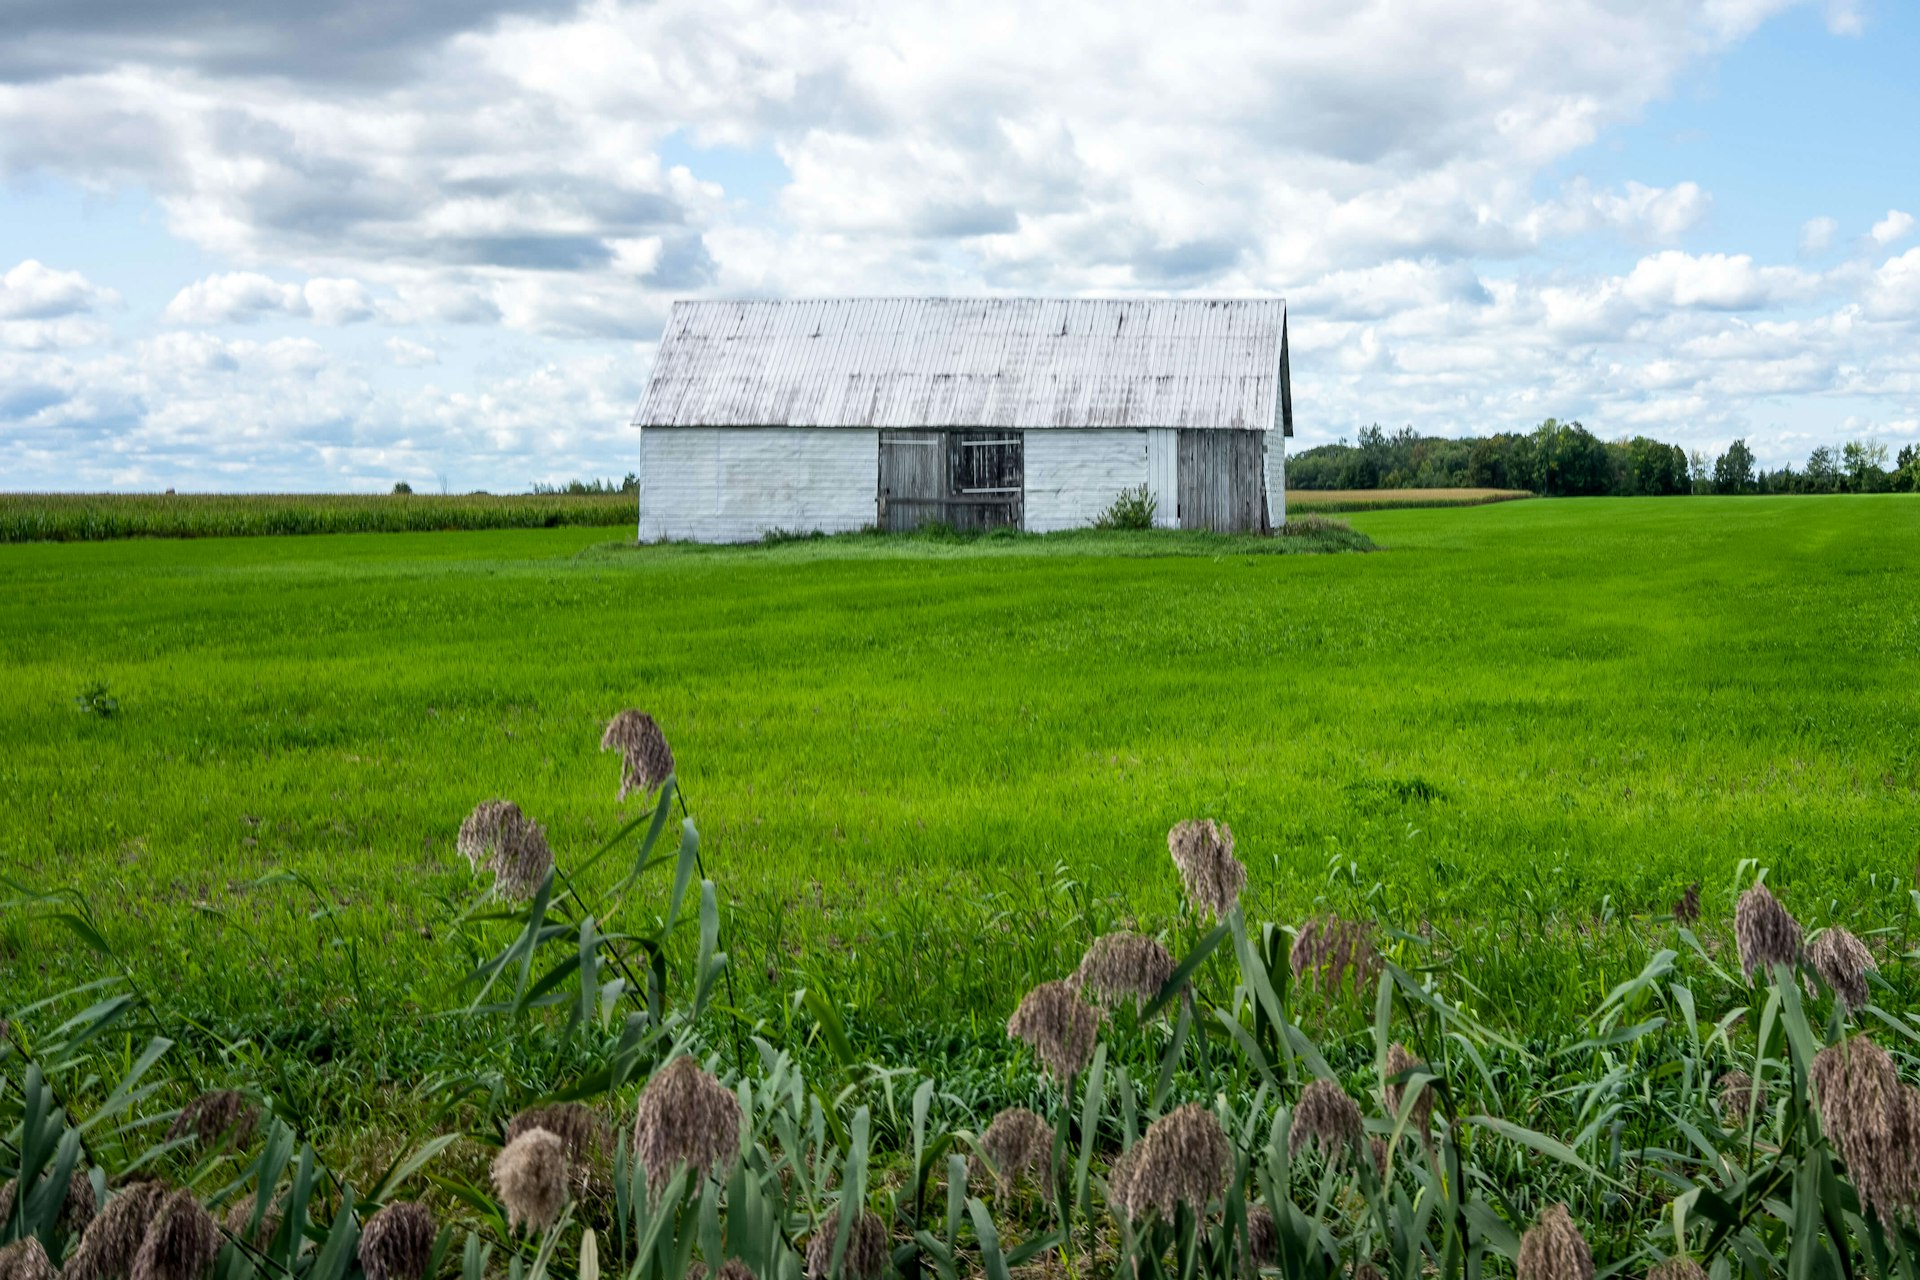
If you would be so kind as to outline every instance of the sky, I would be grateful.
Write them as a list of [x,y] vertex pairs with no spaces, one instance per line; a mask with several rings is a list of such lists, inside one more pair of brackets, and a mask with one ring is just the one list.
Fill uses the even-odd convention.
[[1920,437],[1920,7],[1904,0],[1289,0],[1183,4],[901,0],[780,7],[757,0],[306,0],[0,0],[0,490],[361,491],[504,491],[634,469],[633,414],[673,299],[887,294],[1285,296],[1289,305],[1298,448],[1354,436],[1367,423],[1451,436],[1527,429],[1549,416],[1578,419],[1606,439],[1646,434],[1713,455],[1739,436],[1771,467],[1856,438],[1899,448]]

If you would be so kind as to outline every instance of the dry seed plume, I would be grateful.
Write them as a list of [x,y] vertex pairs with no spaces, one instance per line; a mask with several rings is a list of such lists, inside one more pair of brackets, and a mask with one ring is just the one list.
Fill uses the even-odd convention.
[[1104,1007],[1111,1008],[1130,998],[1138,1010],[1154,999],[1173,976],[1176,964],[1170,952],[1156,939],[1128,932],[1116,932],[1099,937],[1090,945],[1074,975],[1075,981]]
[[1246,1220],[1248,1261],[1252,1267],[1262,1267],[1272,1265],[1277,1258],[1278,1248],[1277,1228],[1273,1214],[1265,1204],[1258,1204],[1249,1209]]
[[[1396,1042],[1389,1047],[1385,1063],[1385,1074],[1389,1080],[1414,1071],[1427,1073],[1427,1064],[1416,1058],[1403,1044]],[[1413,1100],[1410,1120],[1416,1132],[1424,1137],[1430,1132],[1433,1094],[1429,1084],[1422,1082]],[[1385,1101],[1392,1118],[1397,1121],[1404,1103],[1405,1092],[1409,1085],[1389,1083],[1384,1090]]]
[[0,1280],[55,1280],[58,1274],[37,1236],[28,1235],[0,1249]]
[[359,1242],[358,1257],[368,1280],[421,1280],[431,1259],[437,1228],[431,1212],[421,1204],[403,1201],[389,1204],[374,1214],[366,1222]]
[[1757,883],[1740,896],[1736,908],[1735,923],[1736,939],[1744,973],[1750,981],[1756,971],[1767,973],[1776,964],[1793,965],[1800,958],[1803,934],[1799,924],[1778,901],[1764,883]]
[[553,866],[553,858],[542,828],[510,801],[496,800],[480,803],[462,824],[456,848],[467,857],[476,871],[484,868],[494,872],[496,892],[508,900],[523,901],[533,896]]
[[[63,1235],[71,1236],[83,1231],[94,1215],[96,1204],[94,1190],[88,1174],[83,1170],[76,1170],[70,1176],[57,1225]],[[0,1186],[0,1228],[12,1217],[17,1189],[17,1179],[9,1179]]]
[[602,750],[618,750],[623,758],[622,781],[618,799],[623,800],[635,792],[649,794],[661,786],[676,770],[672,751],[662,731],[650,715],[633,709],[626,709],[617,714],[607,726],[601,744]]
[[1588,1244],[1574,1223],[1565,1204],[1557,1203],[1546,1207],[1522,1237],[1516,1266],[1517,1280],[1593,1280],[1595,1269]]
[[[889,1259],[888,1241],[885,1225],[877,1215],[862,1209],[851,1223],[839,1274],[851,1280],[872,1280],[881,1275]],[[839,1206],[827,1215],[808,1243],[806,1255],[806,1274],[813,1280],[822,1280],[830,1274],[830,1266],[844,1206]]]
[[1364,1120],[1357,1104],[1336,1082],[1317,1078],[1305,1087],[1294,1110],[1289,1145],[1289,1158],[1297,1158],[1306,1141],[1313,1140],[1328,1159],[1340,1159],[1361,1140],[1364,1128]]
[[1127,1153],[1133,1159],[1115,1165],[1109,1184],[1122,1183],[1121,1203],[1129,1218],[1141,1218],[1150,1209],[1171,1220],[1178,1204],[1185,1203],[1198,1213],[1224,1192],[1231,1173],[1232,1153],[1226,1134],[1212,1111],[1198,1103],[1185,1103],[1152,1123],[1136,1146]]
[[567,1102],[536,1106],[522,1110],[512,1118],[505,1130],[505,1139],[508,1143],[533,1128],[544,1129],[560,1137],[577,1183],[583,1190],[612,1144],[611,1126],[594,1109],[581,1103]]
[[124,1188],[110,1199],[88,1225],[77,1248],[70,1255],[62,1271],[64,1280],[106,1280],[127,1275],[166,1191],[158,1182],[139,1182]]
[[1680,897],[1673,904],[1671,914],[1676,922],[1687,925],[1697,922],[1700,911],[1700,881],[1696,880],[1690,884]]
[[[1018,1178],[1024,1174],[1038,1188],[1045,1199],[1051,1201],[1054,1195],[1053,1154],[1054,1131],[1044,1118],[1026,1108],[1010,1107],[997,1114],[981,1136],[980,1147],[991,1167],[1001,1194],[1008,1194]],[[982,1172],[982,1164],[976,1156],[972,1172]]]
[[1817,1052],[1809,1073],[1824,1132],[1846,1165],[1863,1198],[1890,1228],[1898,1211],[1920,1205],[1920,1123],[1914,1092],[1900,1083],[1890,1056],[1865,1036],[1857,1035]]
[[1743,1071],[1731,1071],[1721,1076],[1717,1084],[1717,1093],[1723,1113],[1730,1122],[1744,1128],[1751,1114],[1765,1115],[1767,1099],[1764,1083],[1756,1091],[1752,1077]]
[[713,1171],[722,1174],[738,1154],[741,1113],[738,1099],[691,1057],[683,1055],[656,1071],[643,1092],[638,1105],[633,1136],[634,1151],[645,1166],[651,1195],[656,1196],[665,1188],[675,1168],[685,1163],[697,1177]]
[[1008,1036],[1029,1043],[1044,1066],[1063,1082],[1084,1069],[1093,1056],[1101,1015],[1100,1011],[1082,1000],[1078,989],[1069,980],[1039,984],[1026,995],[1007,1024]]
[[1858,1010],[1869,1001],[1866,972],[1877,967],[1869,949],[1845,927],[1835,925],[1826,929],[1818,936],[1808,951],[1808,959],[1838,1000],[1850,1010]]
[[510,1227],[517,1229],[523,1224],[531,1230],[545,1230],[554,1224],[568,1200],[570,1172],[562,1139],[547,1130],[535,1128],[527,1131],[505,1146],[494,1161],[490,1172],[494,1186],[506,1209]]
[[277,1196],[270,1199],[256,1229],[249,1235],[258,1196],[248,1196],[238,1200],[228,1207],[222,1219],[223,1230],[230,1236],[246,1241],[255,1248],[264,1250],[278,1233],[284,1217],[284,1198]]
[[1291,969],[1296,980],[1319,986],[1330,995],[1339,990],[1346,975],[1351,971],[1353,988],[1356,993],[1372,978],[1379,965],[1372,939],[1373,927],[1370,921],[1342,919],[1336,912],[1316,920],[1310,920],[1302,926],[1291,949]]
[[[758,1280],[748,1263],[736,1257],[726,1259],[717,1273],[717,1280]],[[685,1280],[706,1280],[710,1275],[714,1275],[703,1261],[696,1260],[689,1263]]]
[[212,1142],[229,1135],[235,1147],[244,1145],[256,1126],[259,1113],[242,1092],[235,1090],[218,1090],[200,1094],[181,1109],[166,1133],[171,1141],[192,1133],[201,1144]]
[[1210,819],[1195,819],[1181,822],[1170,829],[1168,836],[1169,851],[1181,877],[1188,898],[1196,910],[1207,912],[1217,919],[1223,919],[1235,909],[1246,882],[1246,868],[1234,855],[1234,842],[1230,827]]
[[1128,1197],[1134,1169],[1138,1161],[1141,1144],[1136,1142],[1119,1153],[1110,1166],[1107,1175],[1106,1201],[1109,1207],[1122,1219],[1133,1219],[1136,1215]]
[[1695,1260],[1684,1257],[1671,1257],[1655,1265],[1648,1273],[1648,1280],[1708,1280],[1707,1273]]
[[158,1206],[128,1272],[129,1280],[200,1280],[220,1250],[222,1239],[218,1226],[190,1190],[180,1189],[167,1194]]

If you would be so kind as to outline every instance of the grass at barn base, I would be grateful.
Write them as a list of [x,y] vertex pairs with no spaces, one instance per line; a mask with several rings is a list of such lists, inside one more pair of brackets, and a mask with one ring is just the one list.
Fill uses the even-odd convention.
[[[597,750],[601,724],[623,705],[650,709],[670,734],[723,904],[742,1006],[779,1028],[799,986],[826,990],[876,1059],[988,1052],[1019,990],[1070,969],[1092,934],[1176,908],[1164,834],[1175,819],[1212,815],[1232,824],[1257,912],[1294,921],[1321,904],[1428,920],[1465,940],[1487,1016],[1524,1033],[1579,1018],[1646,959],[1641,936],[1691,880],[1706,882],[1704,932],[1725,931],[1736,866],[1756,858],[1807,916],[1905,931],[1920,822],[1920,592],[1920,500],[1892,497],[1545,501],[1354,516],[1376,555],[1268,555],[1250,540],[1124,534],[921,544],[846,538],[747,548],[632,547],[597,529],[28,545],[0,548],[0,707],[10,742],[0,766],[0,869],[12,881],[84,892],[110,942],[172,1003],[215,1026],[302,1047],[301,1069],[345,1124],[448,1056],[513,1052],[425,1014],[460,1003],[454,918],[474,884],[452,838],[475,801],[509,795],[545,824],[563,865],[594,848],[637,810],[615,804],[618,763]],[[14,1006],[95,972],[71,935],[13,911],[0,920],[0,1005]]]

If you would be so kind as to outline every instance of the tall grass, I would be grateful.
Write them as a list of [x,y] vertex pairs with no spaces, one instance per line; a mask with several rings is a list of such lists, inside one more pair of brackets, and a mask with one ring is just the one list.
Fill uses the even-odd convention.
[[146,537],[176,538],[631,525],[636,518],[635,495],[617,492],[602,494],[469,495],[223,494],[0,494],[0,542],[83,541]]

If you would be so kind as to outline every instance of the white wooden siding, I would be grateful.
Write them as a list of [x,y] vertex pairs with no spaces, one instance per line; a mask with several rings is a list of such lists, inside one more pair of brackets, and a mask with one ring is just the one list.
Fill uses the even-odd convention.
[[1149,483],[1149,432],[1138,430],[1056,430],[1025,433],[1025,528],[1032,533],[1088,526],[1109,507],[1122,490]]
[[1263,459],[1268,526],[1276,530],[1286,522],[1285,462],[1285,438],[1280,432],[1271,432],[1266,438],[1266,447]]
[[846,532],[875,522],[878,463],[878,431],[790,428],[679,428],[642,430],[638,537],[643,541],[666,539],[712,542],[752,541],[772,530]]
[[1155,525],[1160,528],[1178,528],[1178,431],[1167,428],[1154,428],[1147,431],[1148,464],[1147,485],[1156,502]]

